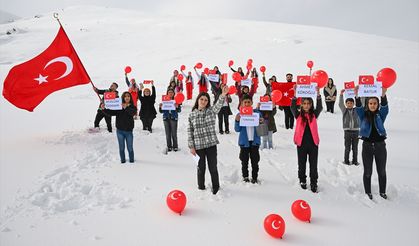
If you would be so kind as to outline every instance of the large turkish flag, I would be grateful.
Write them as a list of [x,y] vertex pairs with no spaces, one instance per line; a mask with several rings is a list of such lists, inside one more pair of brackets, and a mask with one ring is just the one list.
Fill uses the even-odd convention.
[[17,107],[30,111],[33,111],[35,107],[41,103],[49,94],[59,90],[77,85],[90,83],[90,79],[67,35],[61,26],[54,40],[47,49],[33,59],[13,67],[9,72],[4,82],[3,95],[8,101]]
[[[271,87],[272,85],[272,91],[276,90],[280,90],[281,91],[283,96],[279,102],[276,102],[276,105],[283,106],[291,106],[291,101],[294,96],[295,92],[293,88],[296,83],[294,82],[272,82]],[[297,105],[299,105],[301,100],[300,97],[297,101]]]

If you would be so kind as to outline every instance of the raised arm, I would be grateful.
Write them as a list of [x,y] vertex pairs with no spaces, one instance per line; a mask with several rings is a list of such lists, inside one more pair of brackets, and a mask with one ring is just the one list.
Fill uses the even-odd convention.
[[343,114],[345,112],[346,108],[344,104],[343,94],[344,90],[342,90],[340,95],[339,98],[339,107]]
[[381,98],[381,106],[379,110],[380,117],[382,118],[383,122],[385,121],[387,116],[389,112],[388,101],[386,95],[383,95]]
[[294,117],[294,118],[298,118],[299,114],[298,110],[297,109],[297,98],[295,97],[293,97],[291,101],[291,105],[290,109]]

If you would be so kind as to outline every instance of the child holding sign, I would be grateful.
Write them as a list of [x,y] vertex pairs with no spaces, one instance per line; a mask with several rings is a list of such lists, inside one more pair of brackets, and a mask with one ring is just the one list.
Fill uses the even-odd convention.
[[198,189],[205,190],[205,178],[206,160],[207,160],[212,182],[212,192],[215,196],[219,189],[219,177],[217,167],[217,145],[219,142],[215,130],[215,125],[216,117],[222,106],[228,91],[228,86],[222,85],[222,92],[214,106],[211,107],[209,94],[205,92],[199,94],[188,118],[188,126],[187,130],[188,134],[188,146],[192,155],[197,156],[198,154],[199,158],[197,175],[198,181]]
[[345,148],[344,155],[344,160],[343,164],[350,165],[349,158],[350,151],[352,147],[352,155],[353,153],[352,162],[353,165],[359,165],[357,160],[358,154],[359,119],[354,108],[354,98],[346,98],[344,105],[343,95],[346,89],[342,89],[340,93],[339,100],[339,107],[342,112],[342,117],[344,133],[344,144]]
[[258,165],[260,158],[259,152],[260,140],[260,136],[257,135],[256,130],[257,125],[248,126],[240,125],[241,118],[249,115],[253,116],[253,112],[257,113],[259,117],[258,116],[255,123],[260,123],[264,120],[260,116],[260,112],[257,110],[252,110],[252,98],[248,95],[244,95],[241,102],[240,106],[240,113],[237,114],[235,120],[235,131],[239,132],[239,136],[238,143],[240,147],[240,153],[239,157],[241,161],[242,169],[242,176],[244,182],[249,182],[249,173],[248,169],[249,159],[250,157],[252,169],[252,177],[251,181],[253,184],[258,183],[258,177],[259,165]]
[[141,103],[141,105],[139,115],[143,125],[143,130],[148,130],[151,134],[152,132],[152,125],[157,113],[154,106],[156,98],[156,91],[154,86],[154,82],[153,81],[151,82],[152,86],[152,93],[149,88],[144,88],[143,84],[140,85],[141,90],[139,92],[139,99]]
[[363,141],[362,150],[362,157],[364,169],[363,180],[364,188],[365,192],[370,199],[374,199],[371,192],[371,181],[373,161],[375,159],[377,169],[379,186],[379,193],[382,198],[387,199],[386,190],[386,169],[387,153],[385,140],[386,138],[386,131],[384,127],[384,123],[388,114],[389,110],[386,94],[386,88],[382,88],[381,105],[380,104],[380,100],[376,97],[367,97],[365,109],[362,105],[360,97],[358,97],[358,86],[355,90],[356,98],[356,111],[359,117],[361,123],[360,128],[360,135]]
[[[276,105],[271,102],[273,101],[272,100],[270,94],[265,94],[265,96],[261,97],[261,102],[260,104],[259,102],[257,107],[260,111],[261,112],[264,123],[268,126],[268,135],[264,136],[261,136],[262,142],[261,146],[260,144],[261,149],[265,149],[264,148],[268,149],[273,149],[273,135],[277,130],[274,115],[275,117],[276,111],[277,113]],[[260,106],[267,98],[267,101],[272,103],[272,105],[272,106],[271,110],[261,110]]]
[[166,109],[162,108],[163,104],[161,103],[160,102],[159,108],[159,112],[163,114],[163,118],[165,130],[167,147],[167,151],[172,151],[172,148],[175,152],[178,151],[177,129],[178,123],[178,114],[181,110],[181,106],[175,103],[174,98],[175,92],[173,89],[169,88],[167,91],[166,95],[169,97],[170,101],[173,105],[170,109]]
[[296,120],[296,127],[294,135],[294,142],[297,146],[298,164],[298,175],[302,189],[307,189],[306,176],[306,169],[307,155],[310,167],[310,184],[312,192],[316,193],[318,188],[317,184],[318,176],[317,164],[318,160],[318,153],[319,137],[318,132],[317,119],[322,110],[322,102],[318,87],[317,88],[317,106],[314,108],[313,98],[302,98],[300,111],[297,110],[297,99],[295,96],[292,100],[291,107],[291,111]]
[[134,104],[131,94],[127,91],[122,94],[122,110],[106,110],[111,115],[116,115],[117,140],[118,139],[120,157],[121,163],[126,163],[125,152],[125,143],[126,143],[129,156],[129,162],[132,163],[134,162],[133,137],[134,119],[137,109]]

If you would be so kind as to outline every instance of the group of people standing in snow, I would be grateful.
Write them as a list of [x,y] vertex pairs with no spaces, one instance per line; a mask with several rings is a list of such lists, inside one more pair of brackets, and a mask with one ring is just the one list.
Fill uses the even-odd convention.
[[[217,193],[220,187],[217,166],[217,148],[218,140],[215,127],[218,115],[218,134],[230,134],[229,116],[233,114],[230,105],[232,98],[217,66],[211,71],[218,75],[218,81],[214,81],[204,72],[200,72],[194,68],[197,77],[196,84],[191,72],[181,72],[185,81],[185,88],[182,79],[179,79],[179,71],[175,70],[164,95],[174,100],[176,94],[186,90],[186,100],[192,100],[194,87],[198,85],[199,91],[188,117],[188,146],[192,154],[199,157],[197,176],[198,182],[198,189],[205,190],[205,172],[207,164],[211,177],[213,194]],[[355,89],[355,99],[343,97],[345,89],[339,93],[331,77],[323,90],[327,112],[334,113],[334,105],[337,98],[342,115],[342,125],[344,132],[344,165],[358,165],[358,140],[363,140],[361,157],[364,168],[363,180],[365,193],[372,200],[371,183],[373,162],[375,159],[379,180],[379,194],[386,200],[386,166],[387,154],[385,141],[386,135],[384,124],[389,111],[385,87],[381,97],[364,98],[363,104]],[[292,98],[290,106],[281,106],[277,108],[284,111],[285,129],[294,129],[295,121],[294,140],[297,148],[298,176],[302,190],[307,188],[306,164],[308,160],[309,168],[310,188],[312,192],[318,192],[318,153],[320,139],[317,120],[323,110],[321,93],[317,87],[316,104],[312,98],[301,98],[301,103],[297,106],[297,98]],[[98,129],[100,121],[105,118],[108,131],[112,133],[111,116],[115,116],[121,163],[125,163],[125,143],[128,150],[129,162],[134,162],[133,138],[134,121],[139,116],[145,130],[152,133],[152,126],[157,114],[155,107],[156,99],[156,90],[152,81],[150,88],[138,83],[133,79],[129,80],[125,73],[125,81],[129,89],[122,94],[122,110],[107,110],[101,102],[93,126]],[[238,134],[238,144],[240,148],[239,158],[241,162],[243,182],[259,183],[258,175],[260,156],[259,149],[273,149],[273,135],[277,130],[275,120],[277,107],[274,103],[272,110],[261,110],[258,102],[252,112],[259,115],[259,122],[264,128],[256,126],[240,126],[241,113],[237,113],[234,119],[234,129]],[[166,137],[167,152],[179,150],[177,134],[178,122],[183,104],[175,103],[175,110],[164,110],[160,102],[159,111],[162,115]],[[234,72],[238,72],[243,77],[250,77],[252,86],[242,86],[239,80],[235,84],[239,107],[254,107],[253,97],[257,91],[259,83],[259,76],[256,69],[250,70],[245,74],[240,66],[236,69],[229,67]],[[266,90],[263,95],[271,99],[272,83],[277,81],[276,76],[272,76],[267,80],[263,71],[262,77]],[[108,90],[93,89],[102,96],[105,92],[115,92],[118,97],[118,84],[113,82]],[[291,83],[294,75],[287,73],[286,77],[287,83]],[[208,91],[213,95],[214,101],[213,106]],[[251,164],[251,173],[249,176],[249,160]],[[140,100],[140,109],[136,106]],[[352,161],[349,157],[352,150]]]

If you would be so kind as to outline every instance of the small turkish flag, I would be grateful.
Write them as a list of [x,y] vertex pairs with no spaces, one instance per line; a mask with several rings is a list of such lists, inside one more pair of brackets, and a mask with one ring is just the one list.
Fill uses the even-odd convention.
[[299,85],[303,85],[310,84],[310,76],[297,76],[297,84]]
[[359,76],[359,84],[374,84],[374,76],[372,75],[363,75]]
[[172,98],[168,95],[162,95],[162,101],[170,101],[171,99]]
[[209,74],[216,74],[216,71],[214,70],[209,70]]
[[152,82],[152,80],[144,80],[143,84],[151,84]]
[[269,97],[267,96],[260,96],[260,102],[269,102]]
[[250,106],[246,107],[240,107],[240,114],[243,115],[252,115],[253,113],[253,108]]
[[55,38],[48,48],[40,54],[34,58],[21,64],[14,66],[9,72],[4,82],[3,91],[4,98],[17,107],[30,111],[32,111],[50,94],[56,91],[78,85],[90,83],[90,79],[67,35],[61,26]]
[[116,98],[116,93],[114,92],[105,92],[104,95],[104,99],[107,100],[111,100]]
[[344,82],[345,89],[354,89],[355,88],[355,84],[354,81],[349,81],[351,82]]

